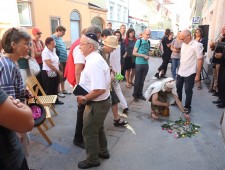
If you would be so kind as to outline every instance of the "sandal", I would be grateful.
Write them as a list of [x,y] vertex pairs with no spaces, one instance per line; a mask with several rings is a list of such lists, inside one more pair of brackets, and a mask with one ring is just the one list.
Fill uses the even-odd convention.
[[134,83],[133,82],[129,82],[130,85],[133,86],[134,86]]
[[131,88],[131,85],[130,84],[126,84],[127,89],[128,88]]
[[202,88],[201,84],[200,87],[199,85],[197,89],[199,90],[203,89]]
[[118,120],[114,120],[114,126],[125,126],[129,123],[128,122],[119,118]]
[[68,90],[63,90],[62,93],[65,94],[71,94],[71,92],[66,91]]

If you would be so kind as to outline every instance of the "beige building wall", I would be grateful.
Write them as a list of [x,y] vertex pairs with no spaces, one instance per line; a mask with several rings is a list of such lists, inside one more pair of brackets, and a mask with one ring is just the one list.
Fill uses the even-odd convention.
[[[80,31],[85,28],[89,27],[91,25],[91,21],[94,17],[98,17],[102,19],[105,25],[106,21],[106,11],[102,11],[89,8],[87,0],[56,0],[58,1],[52,0],[34,0],[31,2],[32,10],[33,22],[33,26],[39,27],[41,30],[43,34],[42,35],[42,40],[45,40],[45,38],[51,35],[51,17],[61,18],[60,19],[60,24],[64,26],[67,30],[65,35],[63,38],[65,42],[66,42],[68,46],[71,44],[70,21],[70,16],[72,11],[74,10],[78,12],[80,16]],[[32,26],[28,28],[28,32],[31,33]]]

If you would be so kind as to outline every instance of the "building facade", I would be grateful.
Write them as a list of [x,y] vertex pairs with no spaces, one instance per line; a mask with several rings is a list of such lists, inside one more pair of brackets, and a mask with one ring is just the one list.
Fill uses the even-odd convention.
[[147,0],[149,5],[149,24],[151,29],[159,29],[163,30],[167,28],[174,29],[174,25],[179,24],[176,22],[179,22],[179,17],[177,17],[177,19],[173,16],[175,16],[175,12],[173,13],[172,14],[169,8],[171,5],[168,1],[162,0],[161,1],[155,0]]
[[[7,25],[9,27],[14,26],[18,26],[25,27],[30,34],[32,27],[39,27],[43,33],[42,38],[43,40],[54,33],[55,29],[58,25],[63,25],[67,30],[65,35],[63,38],[67,45],[70,46],[80,35],[81,30],[88,27],[92,24],[99,25],[102,29],[106,24],[106,15],[107,11],[106,6],[106,1],[102,1],[94,0],[90,1],[86,0],[56,0],[58,1],[50,0],[47,1],[43,0],[10,0],[0,3],[5,5],[7,10],[13,6],[15,9],[12,10],[14,14],[9,14],[14,16],[14,20],[10,18],[10,22],[5,19],[4,23],[12,23]],[[0,18],[0,24],[2,19]]]
[[128,8],[129,8],[128,4],[129,0],[106,0],[107,6],[107,11],[108,9],[107,16],[107,22],[111,22],[112,24],[112,29],[115,30],[120,28],[121,24],[128,26]]
[[8,1],[1,2],[1,6],[0,21],[0,36],[1,38],[6,29],[11,27],[15,27],[19,26],[19,22],[17,6],[17,0],[6,0]]

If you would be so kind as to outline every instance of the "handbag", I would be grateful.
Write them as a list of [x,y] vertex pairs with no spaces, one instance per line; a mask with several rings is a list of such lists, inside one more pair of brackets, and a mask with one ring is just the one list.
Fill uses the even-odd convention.
[[32,75],[37,76],[40,72],[41,71],[40,68],[39,64],[37,62],[34,58],[30,57],[29,59],[28,57],[28,63],[31,74]]
[[34,99],[35,103],[28,104],[28,105],[31,109],[32,111],[32,115],[34,119],[34,127],[38,127],[39,126],[45,121],[46,117],[46,113],[44,107],[41,105],[36,103],[36,99]]
[[47,74],[48,77],[53,78],[51,77],[56,77],[57,75],[57,73],[55,71],[51,70],[46,70]]
[[168,117],[170,112],[169,109],[170,108],[164,108],[162,111],[161,115],[164,117]]

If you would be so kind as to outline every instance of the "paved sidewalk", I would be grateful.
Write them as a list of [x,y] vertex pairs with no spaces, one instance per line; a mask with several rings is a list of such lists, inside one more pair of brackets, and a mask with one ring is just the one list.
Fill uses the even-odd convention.
[[[218,108],[211,102],[217,99],[209,93],[204,83],[202,83],[204,89],[200,90],[194,89],[192,104],[191,120],[195,123],[201,126],[199,134],[191,138],[187,138],[175,139],[172,134],[162,131],[161,126],[164,120],[176,120],[183,116],[177,107],[173,106],[170,107],[171,114],[169,118],[165,118],[158,121],[150,119],[150,103],[142,101],[136,103],[132,101],[132,89],[127,89],[122,81],[121,86],[129,104],[129,112],[127,116],[129,126],[125,128],[113,127],[113,116],[111,111],[109,112],[105,122],[105,126],[108,142],[108,146],[111,158],[107,160],[101,160],[101,166],[91,169],[102,170],[175,170],[221,170],[225,169],[225,151],[221,134],[221,127],[219,123],[223,110]],[[50,128],[46,132],[54,144],[49,146],[39,133],[35,127],[31,133],[32,140],[29,147],[30,151],[28,162],[31,168],[38,170],[76,170],[78,162],[85,159],[85,150],[79,148],[73,145],[73,140],[76,118],[76,98],[72,95],[68,95],[62,100],[65,104],[61,106],[56,106],[56,110],[59,112],[59,116],[52,116],[56,126]],[[161,63],[161,59],[152,57],[149,61],[149,71],[145,83],[144,92],[151,83],[156,81],[154,75],[157,68]],[[169,66],[167,75],[171,75]]]

